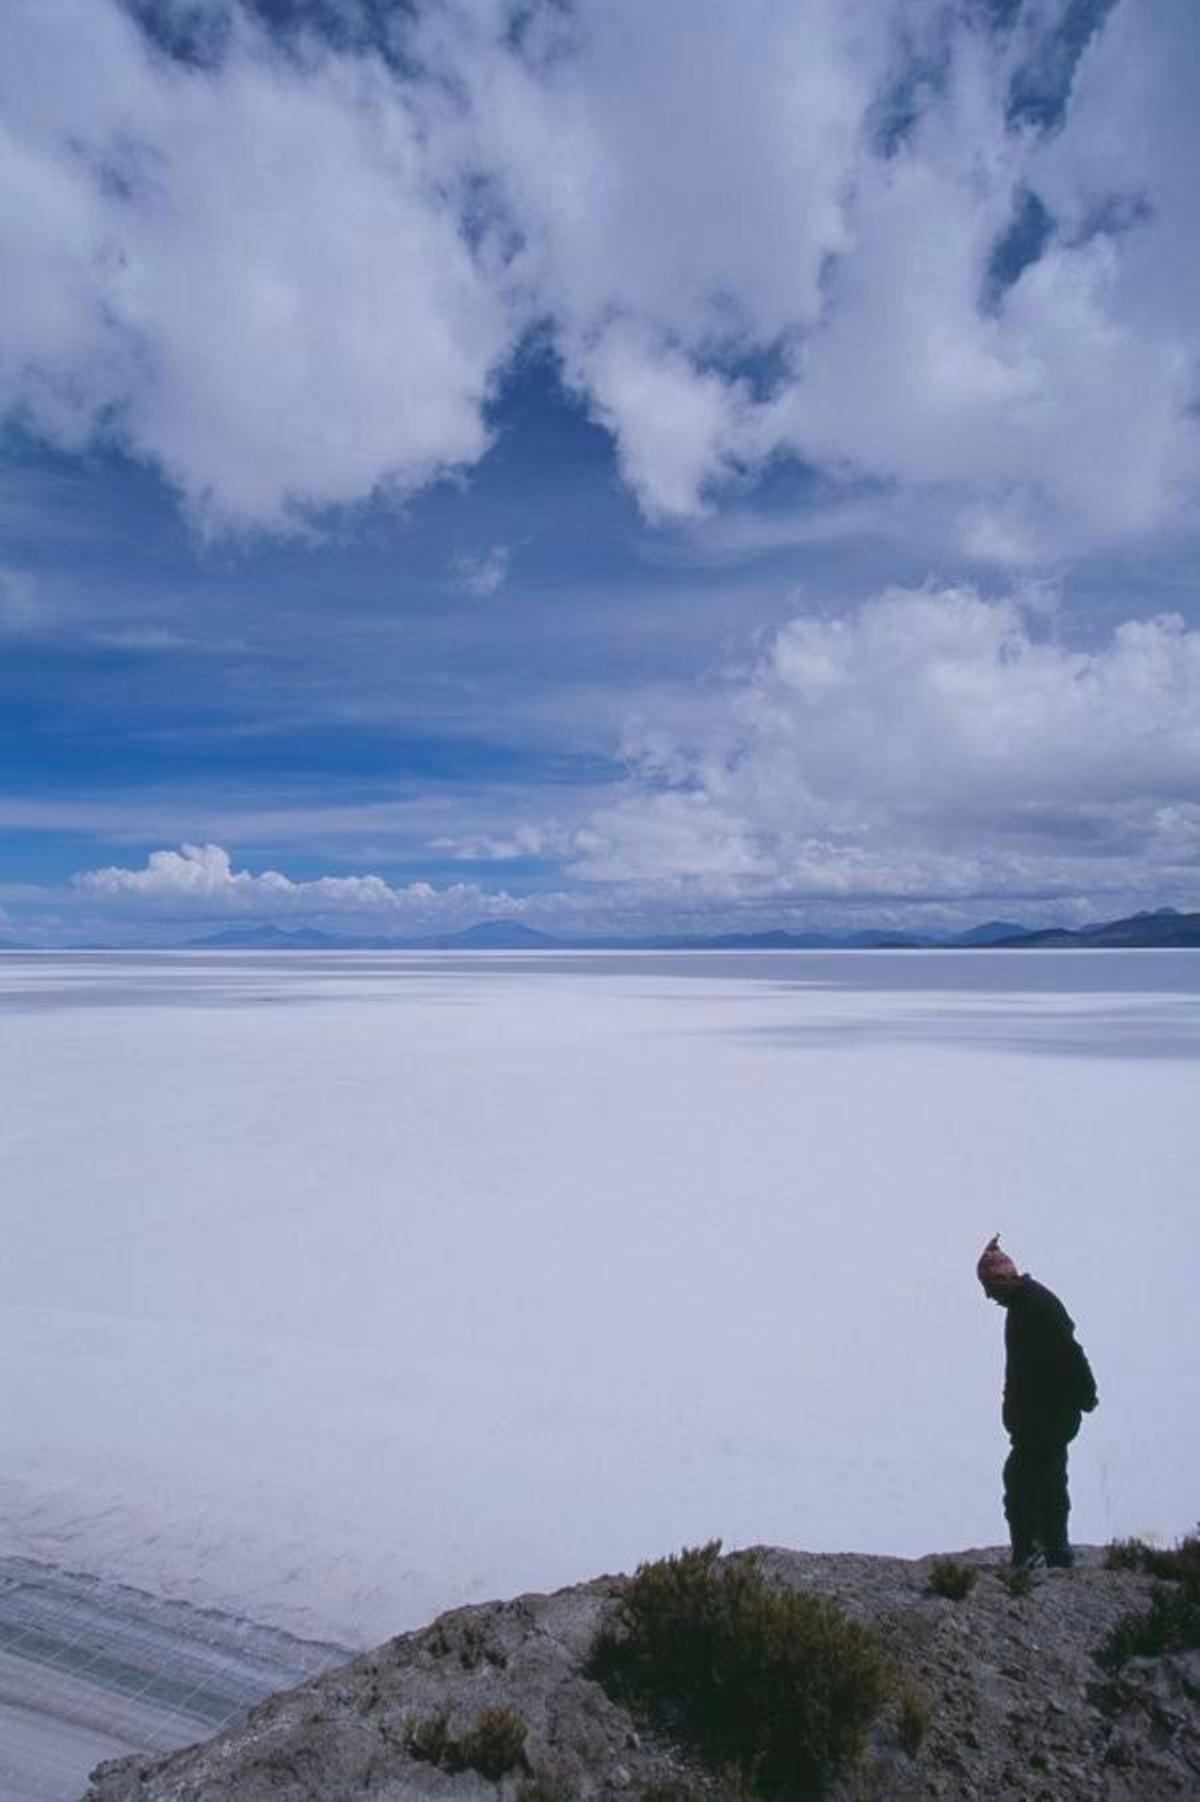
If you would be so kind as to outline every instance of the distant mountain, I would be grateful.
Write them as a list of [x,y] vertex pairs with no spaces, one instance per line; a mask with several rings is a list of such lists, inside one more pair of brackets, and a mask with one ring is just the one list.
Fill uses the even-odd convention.
[[940,942],[946,946],[966,948],[986,947],[1029,936],[1032,930],[1018,923],[995,920],[986,922],[962,932],[948,936]]
[[442,950],[538,950],[571,948],[569,943],[516,921],[499,919],[478,922],[460,932],[406,940],[396,948]]
[[837,950],[897,948],[932,948],[938,941],[877,930],[838,934],[795,933],[780,929],[750,933],[731,933],[707,936],[693,935],[669,935],[632,939],[593,939],[573,941],[570,948],[681,952]]
[[881,930],[844,933],[797,933],[782,929],[711,935],[663,935],[640,938],[556,936],[509,919],[482,920],[460,931],[405,938],[340,937],[312,929],[291,930],[268,924],[235,926],[187,943],[182,949],[284,951],[571,951],[749,951],[949,949],[1200,947],[1200,915],[1166,908],[1084,928],[1032,929],[1010,921],[990,920],[961,932],[940,937],[889,932]]
[[347,948],[350,942],[313,929],[288,930],[269,924],[252,926],[232,927],[206,937],[189,941],[180,948],[207,950],[314,950]]
[[1169,907],[1151,912],[1142,912],[1114,921],[1077,929],[1056,929],[1025,933],[1021,936],[999,940],[996,948],[1200,948],[1200,913],[1180,913]]
[[510,950],[563,948],[564,942],[519,922],[508,920],[480,921],[459,932],[404,938],[339,937],[313,929],[286,929],[268,924],[232,927],[205,937],[189,941],[181,949],[290,951],[295,950],[406,950]]
[[814,933],[798,934],[779,929],[750,933],[731,933],[709,936],[670,936],[605,942],[616,948],[675,951],[771,950],[831,950],[878,944],[883,935],[834,935]]

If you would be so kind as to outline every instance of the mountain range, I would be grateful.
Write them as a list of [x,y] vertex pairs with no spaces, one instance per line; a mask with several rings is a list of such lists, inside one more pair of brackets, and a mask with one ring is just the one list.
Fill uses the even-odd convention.
[[1081,928],[1032,928],[1010,921],[990,920],[960,933],[938,937],[881,931],[842,933],[796,933],[783,930],[703,936],[665,935],[639,938],[556,936],[511,920],[482,921],[458,932],[405,938],[342,937],[310,929],[287,930],[271,924],[238,926],[188,942],[184,948],[207,950],[320,950],[513,951],[652,950],[663,951],[899,949],[1179,948],[1200,946],[1200,915],[1164,908]]
[[[726,951],[925,949],[1200,948],[1200,914],[1165,907],[1079,928],[1034,928],[1013,921],[991,920],[957,933],[938,937],[882,930],[835,933],[798,933],[781,929],[713,935],[661,935],[641,937],[557,936],[512,920],[483,920],[457,932],[401,937],[336,935],[309,928],[286,929],[270,923],[238,925],[172,945],[118,946],[93,942],[64,947],[75,950],[147,949],[253,951]],[[12,939],[0,939],[0,952],[46,949]]]

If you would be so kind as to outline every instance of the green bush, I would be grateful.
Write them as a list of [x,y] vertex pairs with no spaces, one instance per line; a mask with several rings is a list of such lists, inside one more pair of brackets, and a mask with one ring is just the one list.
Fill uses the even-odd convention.
[[956,1601],[964,1599],[976,1581],[977,1571],[972,1567],[950,1558],[939,1558],[931,1565],[927,1581],[929,1589],[939,1596]]
[[912,1685],[908,1685],[901,1694],[897,1717],[898,1734],[902,1748],[910,1758],[915,1758],[924,1740],[932,1718],[932,1707],[927,1695]]
[[503,1707],[491,1707],[484,1710],[467,1733],[459,1740],[450,1735],[446,1713],[409,1723],[405,1735],[406,1748],[414,1759],[433,1764],[448,1771],[474,1769],[486,1777],[496,1779],[518,1767],[523,1761],[527,1728],[525,1722],[511,1710]]
[[767,1588],[753,1556],[719,1562],[719,1540],[640,1567],[618,1603],[616,1623],[597,1637],[588,1668],[613,1697],[693,1743],[711,1765],[732,1766],[764,1797],[812,1792],[820,1789],[858,1753],[868,1726],[888,1693],[888,1666],[875,1632],[851,1620],[837,1604],[811,1595]]
[[1147,1611],[1127,1615],[1118,1623],[1099,1653],[1101,1663],[1113,1668],[1134,1657],[1200,1648],[1200,1532],[1183,1538],[1173,1549],[1152,1548],[1138,1540],[1117,1541],[1107,1549],[1107,1568],[1141,1570],[1161,1580],[1161,1586],[1155,1588]]
[[1101,1651],[1100,1662],[1114,1668],[1134,1656],[1154,1656],[1166,1652],[1200,1649],[1200,1598],[1193,1587],[1182,1585],[1174,1588],[1161,1587],[1154,1590],[1148,1610],[1127,1615],[1116,1625]]
[[526,1723],[510,1709],[493,1707],[484,1710],[460,1745],[463,1765],[478,1771],[486,1777],[495,1779],[518,1767],[523,1760],[527,1728]]
[[554,1780],[543,1776],[526,1778],[517,1789],[516,1802],[572,1802],[567,1791]]
[[405,1748],[414,1759],[441,1767],[449,1765],[451,1747],[456,1745],[449,1732],[447,1715],[443,1712],[423,1720],[414,1719],[407,1724],[404,1736]]
[[663,1782],[655,1782],[641,1789],[638,1796],[638,1802],[698,1802],[700,1794],[696,1787],[685,1782],[667,1780]]
[[1180,1540],[1174,1548],[1166,1549],[1153,1547],[1136,1538],[1112,1542],[1106,1550],[1106,1568],[1142,1571],[1161,1579],[1200,1585],[1200,1530]]
[[1141,1539],[1129,1538],[1122,1540],[1113,1540],[1107,1548],[1105,1555],[1105,1568],[1112,1570],[1125,1570],[1140,1571],[1145,1568],[1143,1561],[1150,1549]]

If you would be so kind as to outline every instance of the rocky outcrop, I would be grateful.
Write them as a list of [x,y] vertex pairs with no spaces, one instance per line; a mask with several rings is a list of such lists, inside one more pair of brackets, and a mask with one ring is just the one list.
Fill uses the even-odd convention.
[[[493,1798],[497,1802],[581,1802],[594,1797],[679,1802],[739,1795],[736,1785],[702,1769],[664,1735],[637,1722],[583,1672],[595,1633],[614,1611],[623,1579],[605,1577],[554,1593],[457,1609],[296,1690],[268,1699],[236,1727],[208,1743],[161,1758],[131,1758],[98,1768],[85,1802],[197,1802],[323,1799]],[[832,1794],[840,1798],[958,1797],[1135,1801],[1200,1795],[1200,1652],[1129,1661],[1116,1675],[1103,1670],[1095,1656],[1120,1617],[1146,1607],[1154,1584],[1145,1574],[1105,1569],[1100,1551],[1084,1551],[1075,1570],[1038,1572],[1028,1593],[1014,1593],[997,1550],[957,1554],[978,1576],[962,1600],[943,1599],[928,1587],[932,1561],[766,1550],[759,1567],[771,1583],[827,1595],[876,1626],[901,1673],[896,1695],[879,1716],[861,1761]],[[487,1753],[508,1735],[497,1759]]]

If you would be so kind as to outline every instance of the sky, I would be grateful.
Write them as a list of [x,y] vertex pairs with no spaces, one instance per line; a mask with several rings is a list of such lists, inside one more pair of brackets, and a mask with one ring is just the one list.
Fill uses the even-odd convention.
[[1200,907],[1200,611],[1194,579],[1200,474],[1200,235],[1196,231],[1200,14],[1185,0],[743,0],[63,0],[6,0],[0,22],[0,939],[34,944],[178,942],[244,921],[387,938],[507,918],[562,934],[961,927],[987,918],[1076,923],[1155,906]]

